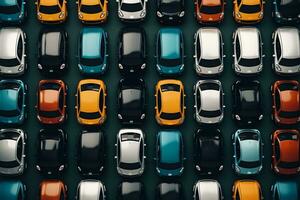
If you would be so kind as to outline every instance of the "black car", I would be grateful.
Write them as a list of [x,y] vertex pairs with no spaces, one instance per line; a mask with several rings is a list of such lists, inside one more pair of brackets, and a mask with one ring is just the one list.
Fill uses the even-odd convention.
[[38,145],[37,162],[36,166],[37,170],[43,173],[48,174],[55,174],[64,170],[66,166],[66,161],[67,153],[66,155],[67,145],[67,135],[60,129],[42,129],[39,134]]
[[300,0],[273,0],[273,6],[274,4],[273,12],[273,16],[276,22],[282,24],[287,24],[300,23]]
[[185,14],[184,7],[184,0],[156,0],[157,2],[157,16],[158,20],[162,23],[168,24],[172,24],[181,23]]
[[194,160],[196,169],[199,173],[204,174],[215,174],[223,170],[223,138],[221,134],[219,129],[200,129],[195,133],[194,140]]
[[233,118],[239,123],[245,125],[250,125],[256,123],[261,120],[262,120],[263,116],[262,112],[262,108],[260,88],[260,83],[257,81],[237,81],[232,85],[233,105]]
[[162,183],[158,185],[156,193],[156,200],[183,200],[183,197],[181,185],[177,183]]
[[38,48],[38,69],[42,72],[46,73],[47,74],[52,74],[59,75],[59,73],[64,72],[67,68],[66,58],[67,56],[67,33],[63,30],[59,30],[61,29],[53,30],[45,29],[41,31],[39,39]]
[[118,200],[144,200],[144,193],[143,184],[139,182],[122,182],[119,187]]
[[118,107],[118,117],[120,121],[124,124],[138,124],[142,122],[145,118],[145,84],[143,80],[144,79],[121,79],[119,83]]
[[142,28],[126,27],[121,30],[119,38],[119,68],[121,72],[125,75],[131,75],[135,76],[138,74],[142,74],[146,67],[146,37],[144,29]]
[[82,131],[80,136],[79,143],[77,159],[78,168],[79,172],[83,174],[84,175],[98,175],[103,171],[104,167],[105,147],[104,136],[103,132],[99,131],[96,132]]

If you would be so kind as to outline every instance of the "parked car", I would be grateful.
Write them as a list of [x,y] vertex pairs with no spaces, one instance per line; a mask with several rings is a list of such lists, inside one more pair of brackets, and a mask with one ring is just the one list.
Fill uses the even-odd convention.
[[145,84],[143,79],[121,79],[119,83],[118,108],[118,117],[120,121],[124,124],[139,124],[143,122],[145,118],[145,98],[146,100],[145,93]]
[[105,140],[103,132],[99,131],[87,131],[85,130],[81,132],[79,141],[79,145],[77,155],[77,167],[79,172],[84,175],[98,175],[103,172],[104,167],[105,149]]
[[143,28],[130,27],[126,27],[121,30],[119,37],[119,56],[118,58],[119,68],[122,74],[126,76],[136,76],[137,74],[141,74],[145,71],[146,65],[146,34]]
[[298,29],[297,28],[289,27],[282,27],[284,28],[279,28],[274,32],[272,36],[273,42],[273,52],[274,52],[273,56],[274,58],[272,67],[275,72],[276,73],[280,75],[296,75],[300,73],[300,33]]
[[273,0],[273,10],[272,15],[276,22],[280,24],[287,24],[300,23],[300,2],[297,0],[284,1],[280,0]]
[[8,80],[2,79],[4,80],[0,80],[0,100],[1,98],[0,105],[0,123],[2,124],[15,125],[19,125],[23,124],[23,123],[27,117],[26,101],[27,91],[27,85],[22,82],[21,80],[7,79]]
[[219,129],[214,129],[210,130],[204,129],[198,129],[194,136],[194,159],[195,167],[198,172],[202,174],[209,174],[207,175],[215,174],[223,170],[224,144],[224,140],[222,135]]
[[224,198],[222,192],[221,186],[217,181],[208,179],[206,180],[200,180],[194,185],[193,192],[194,192],[193,199],[196,200],[223,200]]
[[178,24],[182,22],[185,15],[185,5],[184,0],[156,0],[157,6],[157,13],[156,11],[157,19],[161,22],[159,23],[170,24]]
[[26,194],[26,186],[20,181],[1,181],[0,184],[0,189],[1,197],[6,200],[25,200]]
[[260,183],[254,180],[238,180],[236,181],[235,182],[232,190],[233,192],[233,200],[262,200],[264,199],[261,188]]
[[224,58],[225,56],[223,52],[223,47],[224,45],[221,31],[217,28],[211,28],[206,27],[198,29],[194,37],[195,42],[194,45],[195,55],[194,53],[195,65],[195,69],[197,74],[201,76],[212,76],[221,74],[223,72],[224,64]]
[[22,23],[25,19],[27,15],[26,2],[25,0],[18,0],[20,1],[15,0],[13,1],[1,1],[0,4],[0,22],[4,24],[18,24]]
[[39,83],[38,87],[37,98],[37,106],[36,104],[37,112],[37,117],[39,121],[40,122],[44,124],[60,124],[67,120],[67,115],[66,110],[67,108],[66,103],[67,91],[67,87],[65,83],[61,80],[41,80]]
[[184,45],[183,34],[180,28],[161,28],[158,33],[157,35],[156,44],[156,51],[155,55],[156,59],[156,67],[160,75],[179,75],[183,72],[184,68],[184,57],[185,59],[184,50]]
[[105,200],[106,198],[106,190],[105,186],[102,182],[97,180],[93,180],[89,179],[90,180],[83,180],[78,184],[76,200],[86,200],[90,199],[101,200]]
[[246,24],[253,24],[258,23],[262,21],[264,16],[264,6],[265,2],[262,0],[234,0],[233,3],[233,16],[235,20],[237,23]]
[[223,97],[224,95],[222,87],[221,82],[217,80],[199,80],[194,87],[194,92],[195,104],[194,106],[195,110],[195,114],[194,116],[197,122],[201,124],[205,124],[209,125],[216,124],[222,122],[224,115],[224,103]]
[[59,75],[67,70],[68,65],[67,64],[67,54],[68,50],[67,45],[67,32],[61,29],[53,30],[47,29],[45,29],[41,31],[39,39],[38,48],[38,64],[37,66],[40,71],[48,75],[52,74],[57,75]]
[[108,64],[108,51],[107,42],[108,38],[107,34],[102,28],[94,27],[84,27],[81,32],[80,35],[79,39],[78,58],[78,65],[80,72],[86,75],[97,75],[102,74],[107,70]]
[[251,125],[256,123],[262,120],[263,118],[263,114],[262,110],[263,110],[261,89],[260,88],[260,83],[257,81],[243,81],[245,80],[239,81],[238,79],[232,86],[233,111],[232,113],[233,119],[237,122],[242,125]]
[[143,184],[139,182],[122,182],[119,187],[118,198],[118,200],[141,200],[145,199],[144,188]]
[[108,0],[98,0],[94,1],[86,0],[79,0],[76,2],[78,6],[78,17],[81,22],[87,24],[94,24],[103,23],[107,21],[108,15]]
[[224,18],[225,1],[223,0],[215,0],[211,1],[205,0],[195,0],[195,16],[198,22],[203,24],[220,23]]
[[275,173],[283,175],[294,175],[299,173],[300,171],[300,135],[299,131],[295,129],[291,130],[287,129],[288,130],[277,130],[271,135],[273,153],[272,158],[272,167],[275,172]]
[[121,129],[117,135],[116,152],[117,170],[119,175],[127,177],[141,176],[143,174],[145,166],[145,148],[144,133],[139,129]]
[[183,194],[182,188],[181,184],[177,183],[160,183],[157,188],[156,191],[156,200],[170,200],[168,199],[177,200],[182,200],[184,195]]
[[297,182],[291,181],[277,181],[271,188],[272,196],[272,200],[282,200],[295,199],[295,200],[300,198],[299,195],[299,187]]
[[107,117],[106,114],[106,95],[107,97],[106,87],[103,81],[102,80],[92,79],[85,79],[83,80],[82,80],[78,83],[77,92],[75,96],[76,98],[76,105],[75,107],[77,119],[78,123],[82,125],[102,125],[105,121]]
[[67,187],[62,181],[58,180],[43,180],[40,185],[40,200],[50,200],[48,199],[55,200],[66,200],[67,198]]
[[66,167],[67,153],[67,135],[60,129],[41,129],[39,133],[37,145],[38,148],[37,153],[37,158],[36,169],[41,172],[47,174],[56,174],[63,171]]
[[14,129],[10,128],[8,129],[0,129],[0,174],[3,175],[8,175],[13,176],[22,175],[26,167],[25,159],[26,155],[25,154],[26,134],[23,130],[19,129]]
[[25,56],[26,58],[26,51],[25,47],[26,39],[26,35],[24,31],[23,33],[23,30],[19,28],[10,27],[0,28],[0,42],[1,46],[0,53],[0,75],[13,76],[19,76],[24,74],[27,68],[26,61]]
[[36,3],[37,9],[37,18],[41,23],[52,24],[57,24],[65,22],[67,18],[68,13],[67,12],[67,0],[36,0],[35,5]]
[[169,79],[165,80],[162,80],[157,83],[156,88],[155,99],[156,97],[155,112],[155,116],[156,120],[159,125],[173,126],[180,125],[184,122],[185,116],[185,109],[186,111],[185,102],[185,98],[184,87],[181,81],[177,80],[174,80]]
[[254,27],[241,27],[236,30],[233,34],[233,44],[234,48],[233,61],[233,68],[236,74],[241,75],[257,75],[262,71],[263,67],[263,57],[266,57],[263,54],[263,45],[260,30]]
[[273,112],[272,117],[276,124],[287,125],[300,123],[300,85],[298,81],[294,80],[282,80],[280,81],[276,81],[271,87],[273,102]]
[[180,131],[178,130],[166,130],[158,132],[156,144],[156,169],[159,175],[160,176],[164,176],[171,177],[178,176],[182,175],[184,168],[184,147],[182,135]]
[[256,129],[238,129],[232,136],[233,147],[234,151],[233,160],[233,168],[238,175],[255,175],[260,173],[263,167],[263,161],[264,157],[263,152],[263,146],[262,137],[260,131]]
[[149,0],[116,0],[118,4],[118,15],[121,20],[127,22],[137,22],[142,21],[146,18],[147,10],[147,1]]

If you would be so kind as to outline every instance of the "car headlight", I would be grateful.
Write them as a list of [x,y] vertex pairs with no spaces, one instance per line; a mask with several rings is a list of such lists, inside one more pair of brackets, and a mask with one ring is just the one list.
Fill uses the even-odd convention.
[[236,12],[236,17],[238,18],[242,17],[241,16],[239,12]]
[[264,11],[260,12],[259,18],[263,18],[264,13],[262,12]]
[[146,64],[144,63],[141,67],[141,69],[145,69],[146,68]]
[[118,11],[119,18],[120,17],[124,17],[124,14],[120,11]]
[[41,64],[39,64],[37,65],[38,69],[42,70],[43,68]]
[[261,65],[258,67],[258,71],[261,71],[263,67],[263,65]]
[[59,171],[62,171],[64,169],[64,165],[62,165],[59,167]]
[[37,13],[38,19],[42,19],[42,17],[41,13],[37,12],[39,13]]
[[119,64],[119,69],[124,69],[123,65],[121,64]]
[[241,120],[240,116],[239,115],[235,115],[235,119],[239,121]]
[[24,65],[22,64],[21,64],[18,69],[18,71],[22,71],[24,69]]
[[65,68],[65,64],[62,64],[60,67],[61,70]]
[[282,70],[280,66],[277,64],[276,63],[275,68],[277,71],[281,71]]
[[219,19],[220,17],[220,19],[223,18],[224,14],[224,13],[223,11],[220,15]]
[[274,169],[278,174],[280,171],[278,167],[276,166],[275,165]]
[[83,17],[83,16],[81,12],[78,12],[78,16],[81,20]]
[[278,18],[281,18],[281,14],[279,12],[275,12],[275,16]]
[[145,114],[142,114],[140,118],[142,121],[145,117]]
[[64,18],[65,17],[65,13],[62,11],[59,16],[59,18]]
[[238,173],[240,173],[240,169],[236,164],[235,169],[235,171]]
[[140,17],[145,17],[146,16],[146,12],[147,11],[143,10],[140,15]]
[[180,68],[180,70],[181,72],[184,68],[184,64],[182,64]]
[[262,114],[259,116],[259,120],[262,120],[263,119],[263,115]]
[[101,18],[104,18],[106,16],[106,12],[101,12],[100,15]]
[[123,119],[121,114],[118,114],[118,117],[121,121]]
[[180,12],[178,16],[181,17],[182,17],[186,14],[185,13],[183,10],[182,12]]
[[219,72],[223,71],[223,65],[219,67],[218,70]]
[[161,68],[158,64],[156,65],[158,70],[161,70]]
[[237,65],[235,65],[235,70],[237,71],[241,71],[241,68]]
[[161,12],[157,11],[157,16],[159,17],[163,17],[163,14]]

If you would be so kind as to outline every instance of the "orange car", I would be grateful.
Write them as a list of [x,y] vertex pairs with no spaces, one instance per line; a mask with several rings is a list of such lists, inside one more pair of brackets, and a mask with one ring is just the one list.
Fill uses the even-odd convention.
[[272,138],[272,147],[273,151],[272,162],[272,167],[275,172],[279,174],[285,175],[289,175],[298,174],[300,171],[300,134],[298,130],[278,130],[273,133]]
[[300,85],[298,81],[294,80],[283,80],[281,81],[276,81],[271,88],[273,100],[273,113],[272,118],[274,119],[275,123],[285,125],[293,124],[297,124],[300,120]]
[[257,181],[253,180],[239,180],[235,181],[232,191],[233,191],[233,200],[262,200],[263,198],[260,184]]
[[45,23],[62,23],[66,20],[67,16],[67,1],[65,0],[38,0],[36,1],[37,11],[37,17],[40,22]]
[[156,100],[156,104],[155,108],[156,114],[156,120],[158,124],[163,125],[168,125],[170,126],[175,125],[179,125],[183,123],[185,116],[185,111],[186,109],[184,99],[185,101],[184,87],[181,81],[177,80],[162,80],[157,83],[156,88],[156,95],[155,93]]
[[37,101],[38,103],[36,107],[37,109],[37,117],[40,122],[44,124],[57,124],[62,123],[65,121],[66,117],[66,102],[67,88],[65,84],[62,80],[41,80],[39,83],[38,92],[37,97],[38,95],[38,99]]
[[46,180],[40,183],[40,200],[66,200],[67,198],[67,189],[63,182],[58,180]]
[[262,0],[234,0],[233,3],[234,10],[233,15],[236,22],[244,24],[253,24],[262,21],[264,14],[264,6],[265,2]]
[[80,0],[76,2],[78,5],[78,18],[84,23],[102,23],[106,21],[108,16],[108,0]]
[[224,0],[196,0],[195,3],[195,15],[198,22],[201,23],[205,24],[208,23],[217,23],[222,21],[224,17],[224,7],[225,3]]
[[78,84],[76,96],[76,106],[75,106],[77,118],[78,122],[83,125],[99,125],[103,124],[106,118],[106,104],[105,106],[107,93],[106,92],[106,87],[103,81],[102,80],[92,79],[84,79],[86,80],[81,80]]

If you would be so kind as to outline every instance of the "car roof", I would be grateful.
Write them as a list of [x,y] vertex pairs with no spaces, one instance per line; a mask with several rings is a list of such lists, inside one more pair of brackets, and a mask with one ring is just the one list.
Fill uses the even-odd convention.
[[280,144],[280,160],[283,161],[288,162],[292,162],[299,161],[299,140],[295,141],[296,140],[283,140],[285,141],[280,141],[279,146]]
[[7,200],[18,200],[18,196],[19,192],[22,192],[23,185],[21,181],[1,181],[0,184],[0,188],[1,198]]
[[260,195],[259,186],[258,182],[254,181],[251,181],[245,180],[243,181],[238,181],[238,187],[241,199],[244,199],[259,200]]
[[214,90],[203,90],[205,91],[201,91],[201,109],[207,111],[211,111],[220,110],[220,91]]
[[17,5],[17,0],[1,0],[0,3],[1,6],[12,6]]
[[177,28],[162,28],[159,32],[160,36],[161,50],[161,57],[165,58],[166,59],[173,59],[180,58],[181,52],[180,53],[181,37],[181,30]]
[[159,184],[159,191],[160,195],[162,195],[165,197],[162,199],[169,199],[169,197],[174,197],[180,194],[180,191],[181,185],[177,183],[163,183]]
[[[140,141],[137,141],[127,140],[125,141],[121,141],[120,144],[120,162],[125,163],[135,163],[140,162]],[[124,133],[127,134],[131,134],[129,133]]]
[[1,46],[0,51],[0,58],[5,59],[13,59],[17,57],[17,41],[22,31],[20,28],[2,28],[0,31],[0,42]]
[[281,45],[282,53],[283,58],[291,58],[291,59],[300,57],[300,45],[299,30],[295,28],[279,28],[277,31],[279,35]]
[[20,93],[16,90],[10,89],[3,89],[5,90],[0,90],[0,99],[3,99],[0,104],[0,110],[14,110],[18,109],[18,93]]
[[179,131],[175,130],[171,131],[163,131],[159,132],[160,153],[160,157],[162,162],[165,163],[176,163],[180,161],[181,141],[181,134]]
[[221,199],[220,196],[221,195],[219,191],[219,185],[216,181],[206,180],[202,180],[204,181],[199,181],[197,184],[198,193],[200,198],[199,199],[219,200]]
[[137,199],[141,197],[142,189],[143,186],[142,183],[138,182],[122,182],[120,186],[120,191],[123,198],[122,200]]
[[122,50],[123,55],[127,55],[132,53],[135,52],[141,52],[142,50],[142,36],[141,32],[136,31],[138,30],[134,30],[131,32],[129,31],[123,32],[122,37],[123,45]]
[[275,187],[277,187],[277,189],[279,196],[279,200],[292,199],[299,199],[298,184],[296,182],[288,181],[289,182],[284,181],[280,181],[275,184]]
[[238,38],[239,36],[241,54],[242,58],[257,58],[261,55],[258,53],[260,53],[259,49],[260,49],[259,31],[257,28],[251,27],[245,27],[241,28],[238,28],[237,30]]
[[59,106],[59,90],[48,89],[46,90],[41,90],[39,93],[39,100],[40,110],[45,111],[54,111],[58,110]]
[[214,28],[201,28],[199,31],[199,39],[201,46],[201,52],[202,58],[207,59],[216,59],[221,57],[220,52],[221,43],[220,32],[218,29]]
[[240,142],[241,160],[244,161],[248,162],[252,162],[260,160],[260,144],[258,140],[251,140],[247,139],[247,140],[240,141]]
[[54,31],[56,32],[50,32],[44,33],[42,36],[41,43],[41,51],[42,55],[57,56],[61,55],[60,54],[60,49],[62,36],[61,32],[60,32]]
[[167,92],[162,92],[161,95],[162,108],[162,112],[171,113],[180,112],[181,108],[180,102],[180,92],[174,91],[165,91]]
[[8,139],[1,139],[0,142],[0,152],[6,152],[4,153],[0,153],[0,161],[5,162],[7,162],[16,161],[17,157],[17,142],[16,140]]
[[94,180],[85,180],[80,182],[78,187],[79,187],[80,194],[79,199],[82,200],[91,200],[98,199],[100,195],[102,190],[103,190],[103,185],[100,181]]
[[82,52],[81,50],[82,57],[87,58],[98,58],[102,55],[100,54],[101,46],[101,42],[102,42],[101,38],[103,37],[103,33],[104,33],[103,29],[94,27],[87,27],[89,28],[84,28],[82,32],[82,44],[81,42],[82,48]]
[[43,181],[41,184],[41,198],[44,200],[52,200],[55,198],[61,197],[60,196],[62,189],[62,183],[61,181],[51,180],[52,181],[48,180],[50,181]]
[[280,96],[281,108],[279,109],[286,111],[292,111],[299,110],[300,108],[299,95],[300,97],[299,91],[285,90],[287,91],[282,91],[280,92]]

